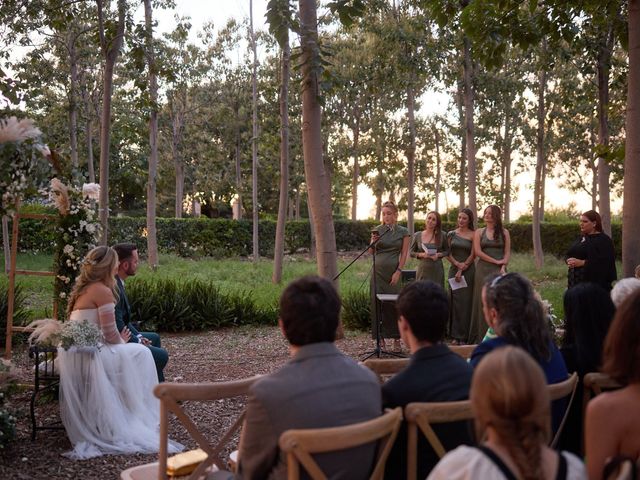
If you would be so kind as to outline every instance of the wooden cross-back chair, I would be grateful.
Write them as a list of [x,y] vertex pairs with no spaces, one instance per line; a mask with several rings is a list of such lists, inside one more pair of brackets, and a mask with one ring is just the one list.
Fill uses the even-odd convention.
[[386,461],[398,433],[402,420],[402,410],[400,406],[392,410],[389,410],[381,416],[371,420],[350,425],[329,428],[289,430],[281,434],[279,441],[280,448],[287,456],[288,480],[300,480],[300,464],[313,480],[327,480],[326,476],[311,456],[315,454],[344,450],[378,441],[376,463],[369,480],[382,480]]
[[186,412],[181,404],[189,401],[206,402],[243,396],[247,394],[250,387],[260,376],[225,382],[188,384],[170,383],[163,383],[156,386],[153,393],[160,399],[160,444],[158,458],[158,462],[142,465],[125,470],[121,474],[121,480],[167,480],[167,467],[169,414],[173,413],[202,450],[206,451],[207,457],[187,478],[193,480],[201,478],[209,467],[214,465],[219,469],[225,469],[226,465],[220,455],[234,435],[241,427],[245,414],[244,408],[230,427],[215,445],[211,445],[206,437],[202,434]]
[[[376,374],[380,382],[383,383],[390,377],[396,374],[408,366],[411,358],[389,359],[372,358],[365,361],[364,364]],[[475,345],[449,345],[449,349],[463,358],[468,359],[473,351],[478,346],[474,344]]]
[[[417,476],[418,427],[440,459],[446,454],[446,449],[432,427],[433,424],[448,423],[474,419],[470,400],[463,401],[441,402],[417,402],[408,404],[405,408],[405,418],[407,422],[408,447],[407,452],[408,467],[407,471],[409,480],[415,480]],[[550,400],[553,401],[562,398],[569,397],[561,424],[550,444],[551,448],[555,446],[566,421],[575,393],[578,381],[577,373],[573,373],[567,380],[554,384],[548,385]]]
[[556,447],[568,417],[572,405],[574,400],[579,378],[577,373],[573,372],[567,380],[553,384],[548,385],[549,394],[552,401],[561,399],[562,398],[568,398],[562,419],[549,446],[552,448]]
[[407,424],[408,443],[407,448],[407,479],[412,480],[417,479],[417,467],[418,427],[440,459],[445,455],[446,449],[431,426],[432,424],[447,423],[473,419],[473,414],[470,400],[463,401],[439,402],[421,402],[409,403],[405,408],[404,413]]

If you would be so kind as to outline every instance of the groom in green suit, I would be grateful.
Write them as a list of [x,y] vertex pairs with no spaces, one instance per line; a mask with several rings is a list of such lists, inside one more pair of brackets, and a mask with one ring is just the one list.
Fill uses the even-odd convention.
[[139,257],[136,245],[131,243],[123,243],[112,246],[118,255],[119,261],[118,272],[116,276],[116,283],[118,290],[119,298],[115,308],[116,325],[119,332],[127,327],[132,334],[128,342],[140,343],[149,347],[153,356],[156,366],[159,383],[164,381],[163,370],[168,361],[168,354],[166,350],[161,347],[161,343],[160,336],[154,332],[138,332],[131,322],[131,310],[124,286],[124,281],[130,276],[134,276],[137,270]]

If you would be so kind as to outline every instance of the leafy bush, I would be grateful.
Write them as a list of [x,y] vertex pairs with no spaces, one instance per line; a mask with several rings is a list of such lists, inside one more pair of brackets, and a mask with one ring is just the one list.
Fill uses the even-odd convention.
[[168,279],[148,281],[132,278],[127,284],[127,295],[130,301],[134,318],[142,324],[142,328],[170,332],[180,332],[195,331],[250,324],[260,324],[275,325],[277,316],[276,309],[258,307],[253,300],[250,292],[223,293],[213,283],[195,279],[183,281]]
[[371,300],[369,290],[360,289],[347,292],[342,298],[342,322],[344,327],[349,330],[368,331],[371,329],[371,315],[370,310]]
[[[190,258],[196,258],[204,256],[218,258],[249,256],[252,252],[252,221],[240,220],[197,218],[157,218],[157,225],[159,250]],[[363,249],[369,241],[371,228],[378,223],[371,220],[362,221],[335,220],[336,243],[339,251]],[[546,253],[562,256],[579,235],[577,222],[564,223],[541,223],[542,246]],[[111,243],[135,242],[142,254],[146,253],[146,219],[142,217],[112,217],[109,228]],[[54,235],[52,223],[24,220],[20,227],[20,251],[51,251]],[[285,232],[285,250],[289,253],[310,249],[311,233],[309,221],[287,221]],[[532,248],[532,224],[517,222],[504,225],[511,232],[512,252],[530,252]],[[261,220],[259,226],[260,256],[273,257],[276,222],[269,220]],[[613,240],[619,257],[621,253],[621,224],[615,222],[612,226]],[[455,222],[443,222],[443,231],[449,231],[456,228]],[[424,229],[424,219],[415,222],[415,231]]]

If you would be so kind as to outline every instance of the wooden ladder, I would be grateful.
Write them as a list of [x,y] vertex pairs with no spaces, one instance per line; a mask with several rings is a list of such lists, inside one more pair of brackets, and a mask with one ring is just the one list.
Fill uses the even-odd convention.
[[[12,235],[9,276],[6,335],[5,358],[10,360],[12,353],[12,336],[14,332],[31,332],[34,328],[18,326],[13,327],[13,318],[15,306],[15,279],[17,275],[56,276],[55,272],[49,271],[17,270],[17,253],[19,230],[19,223],[20,219],[27,219],[56,220],[58,216],[46,214],[37,214],[19,213],[20,202],[16,201],[16,212],[12,217]],[[58,315],[58,299],[54,297],[52,318],[57,319]]]

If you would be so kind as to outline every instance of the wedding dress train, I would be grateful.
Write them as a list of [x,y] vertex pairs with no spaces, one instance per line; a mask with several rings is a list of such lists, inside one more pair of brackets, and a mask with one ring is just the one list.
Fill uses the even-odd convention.
[[[98,347],[59,349],[57,362],[60,370],[60,400],[61,418],[74,449],[62,455],[75,459],[85,459],[107,454],[146,453],[157,452],[159,447],[159,401],[152,392],[158,382],[154,361],[149,348],[137,343],[126,343],[114,344],[106,343]],[[84,309],[72,311],[69,321],[87,320],[100,326],[98,309]],[[168,448],[171,453],[182,450],[182,445],[171,441]]]

